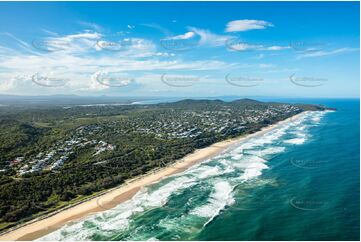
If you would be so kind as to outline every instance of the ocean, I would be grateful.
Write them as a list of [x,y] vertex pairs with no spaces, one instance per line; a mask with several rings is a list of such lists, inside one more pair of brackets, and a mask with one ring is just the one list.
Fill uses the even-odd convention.
[[169,177],[142,189],[130,200],[104,212],[91,215],[79,221],[70,223],[38,240],[359,240],[360,226],[360,128],[359,99],[323,99],[321,100],[308,100],[309,103],[323,104],[337,109],[337,111],[308,112],[260,136],[256,136],[231,147],[221,154],[194,166],[181,173]]

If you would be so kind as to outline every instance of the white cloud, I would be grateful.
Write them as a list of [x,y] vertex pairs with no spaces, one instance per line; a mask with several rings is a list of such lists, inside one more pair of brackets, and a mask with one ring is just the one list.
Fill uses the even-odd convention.
[[84,31],[80,33],[61,36],[40,38],[32,40],[32,44],[34,48],[43,52],[56,52],[61,51],[71,53],[78,53],[87,51],[95,48],[97,42],[103,35],[97,32]]
[[298,59],[310,57],[319,57],[333,55],[341,53],[343,53],[355,51],[359,51],[359,49],[357,48],[338,48],[340,49],[331,50],[325,51],[327,50],[320,50],[309,52],[308,51],[304,53],[297,56]]
[[[0,76],[3,81],[0,82],[0,91],[4,92],[12,90],[16,88],[20,88],[27,84],[30,81],[31,77],[23,75],[16,75],[10,78],[7,76],[6,75],[0,75]],[[6,77],[4,78],[3,76],[4,76]]]
[[98,39],[102,37],[103,36],[99,33],[95,32],[90,32],[86,31],[86,32],[71,35],[67,35],[63,37],[62,38],[62,39],[72,41],[70,40],[81,39]]
[[221,35],[215,34],[208,30],[198,28],[194,27],[188,27],[189,30],[200,36],[199,44],[201,45],[214,46],[220,46],[225,45],[226,41],[231,38],[231,36],[225,35]]
[[98,40],[95,45],[95,50],[100,51],[105,50],[107,54],[118,52],[122,54],[122,56],[147,57],[156,55],[157,49],[156,45],[152,41],[140,38],[123,38],[118,40],[110,41],[105,39]]
[[228,42],[228,47],[233,50],[240,51],[251,51],[249,50],[258,51],[277,51],[286,50],[292,48],[289,46],[276,46],[278,45],[271,46],[267,46],[259,44],[251,44],[244,42],[236,42],[236,40],[233,44],[232,41]]
[[154,56],[168,57],[172,57],[176,55],[174,53],[162,52],[156,52],[158,53],[154,53]]
[[[44,38],[47,48],[61,48],[55,44],[66,43],[70,44],[64,46],[65,50],[50,52],[46,52],[38,50],[33,53],[25,51],[14,51],[19,49],[18,47],[12,48],[13,47],[0,48],[0,91],[4,92],[20,94],[28,93],[37,94],[43,93],[47,94],[64,93],[80,93],[86,91],[92,92],[103,91],[111,91],[112,87],[105,86],[96,81],[94,73],[101,72],[132,72],[138,75],[142,75],[146,73],[162,73],[168,71],[189,71],[218,70],[230,66],[224,62],[211,60],[193,61],[186,61],[180,58],[169,60],[176,55],[170,53],[158,51],[157,47],[152,41],[138,38],[134,38],[122,39],[129,42],[129,48],[125,51],[121,52],[96,50],[96,41],[102,40],[103,34],[92,32],[84,32],[75,34],[53,37],[55,36]],[[47,85],[49,81],[56,81],[59,80],[66,80],[62,86],[54,87]],[[45,85],[40,85],[32,81],[32,77],[37,74],[42,77],[41,81],[46,82]],[[21,43],[24,48],[31,48],[31,46],[26,46],[25,43]],[[24,76],[19,77],[17,73],[21,73]]]
[[226,32],[239,32],[257,29],[264,29],[267,27],[272,27],[273,25],[274,24],[261,20],[249,20],[245,19],[247,20],[237,20],[227,23]]
[[162,39],[163,40],[167,42],[164,43],[168,43],[167,41],[175,41],[170,44],[177,45],[182,46],[182,45],[195,47],[196,46],[203,46],[212,47],[225,46],[227,41],[227,40],[231,38],[231,36],[225,35],[219,35],[211,32],[210,30],[202,29],[194,27],[188,27],[189,32],[180,35],[172,36]]
[[268,46],[270,47],[265,47],[265,50],[276,51],[289,49],[292,47],[288,46]]
[[192,32],[186,32],[185,34],[181,35],[174,36],[166,38],[164,39],[167,40],[184,40],[189,39],[195,36],[195,33],[191,31]]

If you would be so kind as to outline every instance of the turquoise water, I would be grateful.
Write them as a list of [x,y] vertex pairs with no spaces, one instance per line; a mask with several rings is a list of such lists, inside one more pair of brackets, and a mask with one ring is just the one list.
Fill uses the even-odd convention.
[[190,168],[184,172],[167,178],[140,191],[132,199],[110,210],[90,216],[81,221],[72,223],[40,239],[43,240],[359,240],[359,194],[359,146],[360,128],[359,100],[322,100],[323,104],[337,108],[337,112],[308,112],[286,124],[281,125],[261,136],[251,138],[230,148],[220,155]]

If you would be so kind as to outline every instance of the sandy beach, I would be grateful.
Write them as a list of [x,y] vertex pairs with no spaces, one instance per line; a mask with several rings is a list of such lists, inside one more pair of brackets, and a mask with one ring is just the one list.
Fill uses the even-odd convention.
[[79,220],[91,214],[110,209],[131,198],[143,187],[150,184],[158,181],[166,177],[183,171],[195,164],[215,156],[223,152],[231,146],[255,136],[261,135],[293,119],[295,119],[303,113],[301,113],[272,125],[268,126],[257,132],[252,134],[246,135],[216,143],[208,147],[197,150],[172,164],[168,166],[151,172],[128,181],[118,187],[111,189],[100,195],[83,202],[50,214],[45,217],[37,218],[22,225],[14,228],[5,233],[0,236],[0,240],[6,241],[21,240],[33,240],[41,237],[58,229],[68,222]]

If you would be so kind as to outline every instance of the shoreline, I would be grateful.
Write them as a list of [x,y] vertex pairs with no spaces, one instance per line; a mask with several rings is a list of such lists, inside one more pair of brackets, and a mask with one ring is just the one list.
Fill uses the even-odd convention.
[[67,223],[76,221],[84,218],[92,214],[110,209],[130,199],[143,187],[159,181],[167,177],[181,172],[196,164],[216,156],[224,152],[230,147],[253,137],[259,136],[304,114],[304,111],[293,116],[286,119],[262,128],[262,129],[254,133],[244,135],[234,138],[215,143],[207,147],[198,149],[164,168],[160,168],[126,181],[122,184],[114,188],[105,191],[95,196],[70,206],[58,210],[42,217],[36,218],[32,220],[7,231],[0,235],[0,241],[29,240],[37,239],[58,229]]

